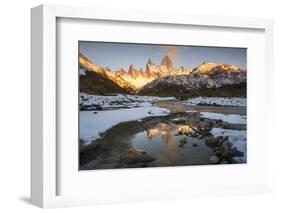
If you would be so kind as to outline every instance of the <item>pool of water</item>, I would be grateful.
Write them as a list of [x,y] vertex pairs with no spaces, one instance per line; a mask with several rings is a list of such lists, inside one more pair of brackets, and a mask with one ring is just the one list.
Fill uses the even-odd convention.
[[190,126],[181,124],[177,124],[170,122],[160,122],[152,128],[147,129],[146,131],[140,132],[134,135],[132,139],[132,144],[135,148],[143,151],[156,159],[148,166],[163,166],[192,165],[209,164],[210,156],[214,155],[213,154],[213,150],[205,145],[203,140],[191,136],[194,131]]

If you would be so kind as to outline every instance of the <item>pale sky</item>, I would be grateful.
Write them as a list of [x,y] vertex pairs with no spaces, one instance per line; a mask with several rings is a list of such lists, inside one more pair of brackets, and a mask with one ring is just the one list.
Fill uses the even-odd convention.
[[93,62],[102,67],[108,66],[113,71],[114,71],[120,68],[127,70],[130,64],[132,64],[138,69],[142,67],[145,69],[146,63],[149,57],[156,64],[160,64],[162,58],[167,54],[172,60],[174,67],[185,66],[191,68],[196,67],[204,61],[219,63],[233,64],[245,70],[247,66],[247,48],[214,47],[190,46],[158,45],[152,44],[136,44],[122,43],[100,42],[93,42],[79,41],[79,51]]

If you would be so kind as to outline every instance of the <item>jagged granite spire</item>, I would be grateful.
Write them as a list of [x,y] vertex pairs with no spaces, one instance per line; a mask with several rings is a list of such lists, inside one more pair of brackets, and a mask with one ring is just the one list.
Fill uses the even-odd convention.
[[154,64],[151,59],[150,57],[147,62],[147,64],[154,65]]
[[169,56],[166,56],[162,59],[161,64],[161,65],[166,66],[169,70],[173,70],[173,65],[171,59],[170,60]]

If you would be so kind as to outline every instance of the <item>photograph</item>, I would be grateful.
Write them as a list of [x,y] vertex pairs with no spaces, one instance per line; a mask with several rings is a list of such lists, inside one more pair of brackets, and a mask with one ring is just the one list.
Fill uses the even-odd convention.
[[79,136],[78,140],[79,152],[79,170],[86,170],[180,166],[231,164],[247,164],[247,48],[229,47],[164,44],[104,42],[88,41],[78,41],[78,67],[79,95],[78,100]]

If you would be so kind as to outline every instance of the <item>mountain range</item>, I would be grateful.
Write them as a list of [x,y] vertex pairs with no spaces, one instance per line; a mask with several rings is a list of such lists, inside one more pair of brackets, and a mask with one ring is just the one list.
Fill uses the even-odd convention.
[[148,83],[160,77],[179,75],[188,74],[193,70],[189,69],[191,68],[181,67],[174,69],[171,59],[167,56],[163,58],[160,65],[154,64],[150,58],[148,60],[146,64],[146,69],[141,68],[137,70],[132,63],[126,72],[123,68],[113,71],[107,67],[100,67],[81,54],[80,53],[79,60],[80,64],[86,68],[99,74],[109,79],[121,87],[132,91],[138,89],[142,87]]
[[144,69],[142,68],[136,69],[132,63],[126,72],[123,68],[113,71],[108,67],[101,67],[96,64],[80,53],[79,57],[80,71],[80,91],[92,94],[121,93],[131,93],[151,95],[171,95],[175,96],[188,94],[193,96],[200,92],[210,96],[214,95],[221,96],[246,96],[246,71],[230,64],[220,64],[209,62],[204,62],[195,68],[193,69],[183,66],[175,68],[171,59],[167,55],[162,59],[160,64],[156,64],[149,58]]

